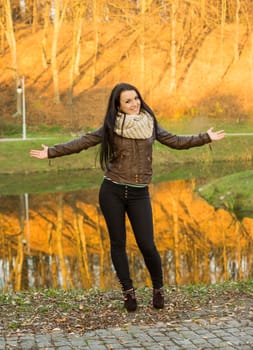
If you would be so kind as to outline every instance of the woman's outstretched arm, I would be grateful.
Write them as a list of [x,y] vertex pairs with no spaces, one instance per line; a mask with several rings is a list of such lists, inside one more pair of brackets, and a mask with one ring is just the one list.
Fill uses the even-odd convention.
[[53,158],[69,155],[74,153],[78,153],[91,147],[98,145],[101,141],[103,129],[102,127],[97,129],[89,132],[77,139],[72,140],[61,144],[57,144],[49,147],[43,144],[41,145],[43,150],[30,150],[30,156],[38,159]]

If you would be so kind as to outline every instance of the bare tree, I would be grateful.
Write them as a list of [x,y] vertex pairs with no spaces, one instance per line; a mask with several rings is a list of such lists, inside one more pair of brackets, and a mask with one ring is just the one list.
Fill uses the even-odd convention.
[[32,6],[32,32],[34,33],[36,31],[38,24],[38,19],[39,21],[38,14],[39,16],[38,11],[38,1],[36,0],[31,0],[33,1]]
[[3,0],[1,0],[0,3],[0,55],[3,55],[5,51],[5,27],[4,22],[5,10],[3,6]]
[[235,21],[235,34],[234,51],[234,61],[237,62],[239,58],[239,35],[240,17],[239,13],[240,13],[241,2],[240,0],[236,0],[236,4]]
[[250,55],[249,60],[250,64],[251,80],[251,88],[253,92],[253,33],[252,31],[250,38]]
[[49,59],[50,53],[49,55],[47,47],[48,45],[48,38],[50,22],[50,16],[49,18],[50,8],[50,1],[48,0],[46,0],[44,4],[43,19],[43,29],[42,48],[42,61],[43,67],[46,69],[48,67]]
[[83,18],[85,10],[85,6],[81,1],[80,4],[79,2],[75,8],[74,15],[74,16],[72,43],[71,60],[69,72],[69,87],[68,100],[68,104],[72,104],[73,100],[73,93],[75,76],[79,75],[79,67],[81,43],[81,38],[83,22]]
[[224,49],[224,33],[226,21],[227,7],[227,0],[222,0],[221,9],[221,55],[220,55],[222,62],[222,69],[223,67]]
[[170,50],[171,70],[171,77],[170,81],[169,92],[172,92],[176,87],[176,81],[177,61],[177,49],[176,32],[177,16],[178,0],[176,0],[171,3],[171,43]]
[[141,15],[140,20],[141,27],[140,34],[139,39],[140,37],[140,46],[139,44],[140,50],[140,78],[141,82],[140,87],[141,85],[141,90],[144,91],[145,81],[145,47],[146,43],[145,32],[146,12],[147,11],[148,3],[147,5],[148,0],[141,0],[140,3],[140,11]]
[[63,8],[61,5],[63,3],[59,0],[55,0],[54,14],[53,19],[53,36],[52,40],[51,57],[51,64],[53,80],[54,94],[54,102],[57,104],[61,103],[60,102],[59,77],[59,68],[57,58],[58,41],[59,37],[60,30],[68,3],[68,0],[65,0],[63,4]]
[[93,69],[92,78],[92,82],[94,85],[96,81],[97,63],[98,54],[99,46],[99,33],[98,29],[99,17],[99,9],[98,2],[97,0],[93,0],[93,5],[92,9],[93,15],[93,22],[94,40],[94,52]]
[[12,17],[12,9],[11,5],[10,0],[1,0],[0,5],[1,3],[2,9],[2,15],[4,15],[0,19],[1,30],[3,30],[5,34],[10,50],[11,56],[11,66],[10,68],[13,73],[13,79],[15,83],[15,90],[18,83],[19,78],[18,67],[17,53],[16,46],[16,41],[14,31],[14,27]]
[[202,26],[205,21],[206,19],[206,9],[207,3],[206,5],[206,0],[201,0],[200,3],[200,18]]

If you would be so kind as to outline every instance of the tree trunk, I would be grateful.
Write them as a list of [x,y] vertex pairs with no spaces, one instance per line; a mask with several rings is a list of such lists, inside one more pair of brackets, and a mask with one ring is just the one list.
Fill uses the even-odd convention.
[[43,27],[42,49],[42,61],[43,67],[44,69],[48,68],[48,64],[49,60],[47,50],[48,35],[49,27],[49,18],[50,6],[50,2],[46,0],[43,15],[44,24]]
[[253,94],[253,32],[251,33],[250,48],[250,54],[249,61],[250,65],[251,79],[251,90]]
[[71,63],[69,73],[69,83],[68,104],[72,105],[73,100],[73,96],[74,82],[75,76],[79,74],[79,70],[80,48],[80,44],[82,29],[83,20],[82,18],[83,14],[82,11],[78,10],[76,16],[74,20],[74,26],[72,44],[72,48]]
[[177,1],[171,4],[171,46],[170,50],[171,70],[171,77],[170,81],[169,92],[173,92],[176,87],[176,72],[177,52],[176,33],[176,27],[177,17],[176,19],[177,13]]
[[[4,55],[5,51],[5,32],[3,23],[1,22],[0,23],[0,55]],[[0,17],[3,16],[3,14],[2,16],[0,12]],[[0,22],[1,20],[0,18]]]
[[200,6],[201,6],[200,12],[201,20],[201,26],[203,27],[204,24],[206,19],[206,0],[201,0]]
[[98,54],[99,40],[98,24],[99,18],[98,10],[97,5],[97,0],[94,0],[93,3],[93,21],[94,39],[94,52],[93,69],[92,80],[92,84],[93,86],[96,82],[97,63]]
[[57,49],[58,41],[60,26],[60,0],[55,0],[55,11],[53,35],[52,43],[51,56],[52,77],[53,77],[54,97],[54,102],[57,104],[61,103],[60,102],[59,81],[58,71],[57,54]]
[[35,33],[36,30],[38,25],[38,13],[37,0],[33,0],[32,11],[32,33]]
[[145,82],[146,78],[145,73],[145,27],[146,7],[146,0],[141,0],[141,5],[140,3],[141,9],[141,23],[140,42],[140,83],[141,81],[140,86],[142,93],[144,93]]
[[222,0],[221,18],[221,40],[220,38],[221,45],[221,52],[220,56],[221,60],[221,67],[223,70],[224,54],[224,30],[226,21],[227,7],[227,0]]
[[10,48],[11,56],[11,65],[13,73],[13,78],[15,85],[15,89],[16,89],[19,76],[18,69],[18,62],[17,58],[16,41],[14,31],[12,16],[12,10],[10,0],[4,0],[3,5],[4,9],[5,21],[6,25],[5,29],[5,33],[8,44]]
[[65,13],[68,1],[69,0],[65,0],[62,11],[61,10],[61,1],[59,0],[55,0],[55,11],[54,22],[53,37],[52,41],[51,58],[51,63],[53,80],[54,94],[54,101],[57,105],[61,102],[60,99],[59,78],[59,69],[57,59],[57,54],[58,44],[59,34],[62,23]]
[[240,16],[239,14],[240,10],[240,0],[236,0],[236,5],[235,22],[236,29],[235,32],[234,51],[234,61],[237,62],[239,58],[239,36]]

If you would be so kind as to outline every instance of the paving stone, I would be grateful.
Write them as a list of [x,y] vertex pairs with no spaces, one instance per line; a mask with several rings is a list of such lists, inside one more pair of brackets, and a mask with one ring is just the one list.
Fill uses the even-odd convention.
[[131,326],[121,329],[117,328],[113,329],[104,329],[88,332],[82,335],[78,334],[58,332],[54,332],[50,334],[30,334],[15,336],[11,336],[7,338],[0,336],[0,350],[7,350],[91,350],[155,350],[209,350],[213,349],[228,350],[253,350],[253,324],[252,320],[236,320],[232,319],[218,319],[214,322],[210,323],[206,320],[198,320],[198,323],[191,321],[183,321],[179,323],[171,325],[166,325],[161,323],[151,326]]

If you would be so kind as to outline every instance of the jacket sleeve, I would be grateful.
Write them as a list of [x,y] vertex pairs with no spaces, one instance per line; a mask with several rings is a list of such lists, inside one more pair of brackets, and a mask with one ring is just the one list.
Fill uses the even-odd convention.
[[171,148],[178,149],[189,149],[189,148],[201,146],[208,143],[212,142],[208,134],[209,133],[202,133],[197,135],[187,136],[179,136],[171,133],[162,128],[158,125],[157,128],[156,139],[161,143]]
[[79,138],[62,144],[58,144],[48,148],[48,158],[52,158],[59,157],[72,154],[74,153],[78,153],[91,147],[95,146],[101,142],[102,135],[102,131],[103,127],[101,127],[93,131],[88,133]]

